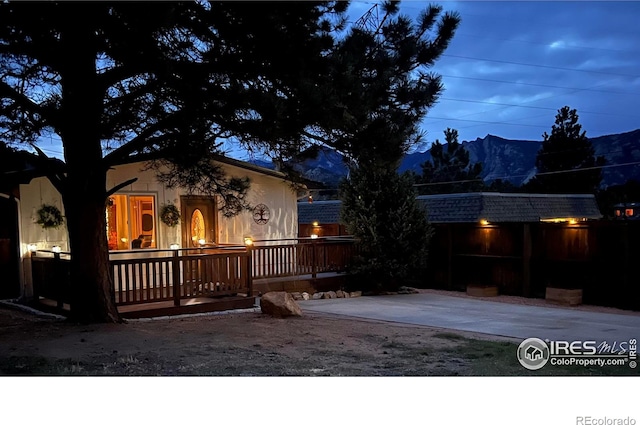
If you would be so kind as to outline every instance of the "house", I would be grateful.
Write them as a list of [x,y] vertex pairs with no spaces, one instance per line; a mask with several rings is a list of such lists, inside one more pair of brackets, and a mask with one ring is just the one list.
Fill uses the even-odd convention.
[[46,170],[50,163],[56,163],[60,161],[52,160],[45,163],[38,156],[22,151],[15,151],[0,143],[0,277],[0,299],[16,298],[21,295],[23,286],[23,271],[21,257],[25,253],[24,248],[20,242],[22,215],[23,214],[19,188],[21,184],[26,184],[32,179],[41,175],[42,170]]
[[299,237],[305,237],[342,236],[348,234],[345,226],[340,223],[340,218],[341,200],[326,200],[324,201],[298,202],[298,233]]
[[614,220],[640,220],[640,202],[630,202],[628,203],[618,203],[613,206],[614,210]]
[[[222,156],[215,159],[228,176],[249,177],[251,184],[246,200],[255,208],[228,219],[218,210],[215,198],[188,194],[186,189],[168,189],[156,181],[154,171],[145,171],[144,163],[139,162],[119,165],[107,172],[107,187],[113,187],[134,177],[138,179],[110,196],[106,210],[108,239],[111,259],[115,266],[126,259],[163,256],[169,250],[193,248],[198,249],[207,247],[244,249],[246,240],[291,240],[297,237],[297,195],[283,173]],[[31,250],[48,254],[69,252],[69,244],[65,225],[46,229],[36,223],[39,210],[45,205],[56,206],[64,215],[64,207],[60,195],[46,177],[28,172],[31,168],[27,166],[12,182],[11,190],[5,189],[0,198],[0,216],[4,225],[0,231],[0,266],[12,269],[11,288],[3,293],[4,297],[30,297],[34,295],[33,276],[38,271],[27,265]],[[160,213],[166,205],[174,205],[181,214],[180,224],[171,228],[161,220]],[[230,265],[231,278],[237,280],[240,272],[239,264],[235,271]],[[2,176],[19,174],[5,169]],[[170,277],[171,273],[165,272],[164,278]],[[181,268],[186,273],[187,265]]]

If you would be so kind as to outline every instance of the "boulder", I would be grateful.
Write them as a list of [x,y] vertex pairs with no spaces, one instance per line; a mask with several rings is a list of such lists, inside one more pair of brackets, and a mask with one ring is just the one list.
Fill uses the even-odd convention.
[[302,312],[292,295],[286,292],[268,292],[262,296],[260,303],[262,312],[270,315],[276,317],[298,316],[302,316]]
[[337,298],[336,296],[336,292],[332,291],[327,291],[326,293],[325,291],[323,298],[326,299],[332,299]]
[[303,300],[309,300],[310,298],[310,297],[309,293],[305,292],[304,291],[301,295]]
[[339,290],[334,293],[336,293],[336,297],[339,298],[344,298],[344,292],[341,290]]
[[354,291],[349,293],[350,297],[358,297],[362,296],[362,291]]
[[299,292],[292,292],[291,294],[295,301],[296,300],[302,300],[302,294]]
[[312,298],[313,300],[322,299],[324,296],[324,292],[317,292],[313,294]]

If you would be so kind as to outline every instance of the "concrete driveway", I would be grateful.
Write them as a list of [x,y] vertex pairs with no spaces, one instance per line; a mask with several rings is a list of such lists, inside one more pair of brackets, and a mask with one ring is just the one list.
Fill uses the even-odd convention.
[[594,340],[600,342],[627,341],[631,338],[640,339],[640,315],[629,315],[581,311],[569,308],[547,307],[511,304],[480,299],[472,299],[435,294],[413,294],[409,295],[375,296],[341,299],[329,299],[304,301],[298,302],[303,311],[327,313],[362,318],[435,327],[455,330],[468,331],[524,339],[532,337],[553,340]]

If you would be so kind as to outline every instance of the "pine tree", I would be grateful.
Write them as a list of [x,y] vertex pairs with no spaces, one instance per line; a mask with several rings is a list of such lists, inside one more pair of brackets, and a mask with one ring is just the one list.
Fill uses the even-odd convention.
[[393,169],[376,170],[368,167],[352,169],[349,180],[344,181],[341,186],[341,196],[343,205],[341,217],[350,233],[358,237],[361,249],[352,266],[351,271],[356,278],[355,288],[373,291],[395,291],[408,279],[418,277],[426,265],[429,243],[432,233],[432,227],[427,222],[425,210],[418,205],[411,177],[406,174],[400,175]]
[[440,6],[428,6],[415,23],[403,16],[397,16],[399,11],[396,3],[385,2],[385,15],[378,31],[355,27],[336,47],[332,55],[332,80],[327,92],[329,99],[323,127],[331,130],[325,134],[328,144],[344,154],[349,160],[349,177],[341,184],[342,218],[347,227],[361,242],[362,251],[353,269],[363,289],[376,290],[395,290],[405,279],[416,274],[424,266],[431,232],[426,220],[426,212],[417,206],[411,176],[398,174],[399,163],[410,147],[418,143],[422,136],[419,124],[442,91],[441,78],[427,71],[447,47],[459,23],[459,16],[454,13],[443,13]]
[[[537,174],[525,185],[525,189],[530,192],[551,193],[588,193],[595,194],[599,188],[602,177],[602,171],[600,167],[605,164],[605,159],[601,156],[596,158],[593,146],[586,136],[586,132],[582,130],[582,126],[578,122],[579,118],[576,109],[572,109],[568,106],[564,106],[558,112],[550,135],[545,132],[543,136],[543,144],[536,157],[536,164]],[[585,171],[570,171],[583,169]]]
[[448,128],[444,132],[446,145],[441,144],[437,139],[430,148],[431,160],[421,164],[422,174],[418,179],[418,183],[423,183],[419,190],[421,194],[472,192],[480,191],[485,187],[481,177],[482,163],[471,164],[468,151],[458,142],[458,130]]

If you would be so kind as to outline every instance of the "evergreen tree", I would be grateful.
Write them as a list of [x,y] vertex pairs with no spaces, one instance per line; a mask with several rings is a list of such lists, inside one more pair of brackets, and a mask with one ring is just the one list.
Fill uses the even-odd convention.
[[412,180],[408,175],[398,176],[399,163],[409,148],[419,142],[422,136],[419,124],[442,90],[440,77],[427,71],[447,47],[460,20],[456,13],[443,13],[440,6],[430,6],[423,12],[415,23],[406,17],[398,15],[397,3],[386,2],[385,15],[376,32],[357,26],[338,43],[332,55],[331,83],[326,92],[328,109],[324,116],[322,131],[327,144],[345,155],[349,160],[349,177],[341,184],[342,219],[351,232],[360,239],[362,250],[354,269],[364,290],[396,289],[403,279],[415,274],[425,262],[430,234],[424,211],[416,203]]
[[353,263],[351,272],[358,278],[355,288],[374,291],[387,291],[396,290],[407,278],[416,278],[425,267],[428,254],[428,244],[433,231],[426,220],[426,211],[418,205],[410,176],[406,174],[400,175],[393,169],[375,169],[368,167],[360,167],[352,170],[349,179],[344,181],[341,187],[342,208],[341,217],[349,232],[358,237],[360,244],[360,251]]
[[423,183],[419,190],[421,194],[458,193],[463,192],[475,192],[483,190],[484,184],[481,177],[482,167],[481,163],[470,164],[469,153],[458,141],[458,130],[448,128],[444,132],[446,145],[441,144],[437,139],[430,148],[431,160],[421,164],[422,174],[418,179],[418,183]]
[[[543,144],[536,157],[536,164],[537,174],[525,185],[525,189],[530,192],[551,193],[588,193],[595,194],[599,188],[602,177],[602,171],[600,167],[605,164],[605,159],[601,155],[596,159],[594,149],[578,121],[579,117],[576,110],[565,106],[558,111],[550,136],[546,131],[543,135]],[[583,169],[583,171],[569,171]]]

